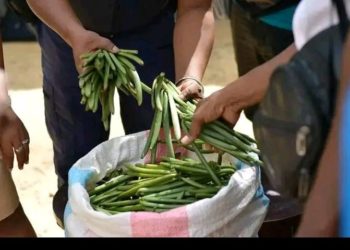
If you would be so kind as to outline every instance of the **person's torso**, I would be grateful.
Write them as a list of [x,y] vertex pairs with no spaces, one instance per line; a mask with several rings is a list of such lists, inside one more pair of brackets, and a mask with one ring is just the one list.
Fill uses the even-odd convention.
[[85,28],[103,34],[113,34],[130,31],[144,27],[153,22],[158,17],[163,14],[174,14],[176,10],[176,0],[98,0],[69,0],[75,12]]

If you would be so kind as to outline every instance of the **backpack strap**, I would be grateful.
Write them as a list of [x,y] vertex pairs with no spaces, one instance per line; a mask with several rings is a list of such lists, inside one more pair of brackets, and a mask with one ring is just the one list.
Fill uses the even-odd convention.
[[346,7],[344,3],[344,0],[333,0],[334,5],[335,4],[339,18],[340,28],[342,37],[345,42],[345,39],[348,31],[349,25],[349,20],[346,11]]

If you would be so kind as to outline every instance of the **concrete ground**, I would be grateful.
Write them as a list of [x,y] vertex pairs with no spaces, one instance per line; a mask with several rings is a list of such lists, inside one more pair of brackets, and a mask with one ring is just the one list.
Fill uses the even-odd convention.
[[[31,140],[30,151],[31,149],[30,164],[22,171],[14,170],[13,174],[23,206],[38,235],[44,237],[64,237],[64,232],[56,225],[52,209],[52,198],[56,190],[56,177],[54,171],[52,145],[45,126],[44,117],[44,109],[42,89],[42,76],[40,66],[40,50],[37,43],[31,42],[27,43],[6,43],[4,46],[6,68],[12,78],[12,82],[10,94],[13,102],[14,109],[25,124],[30,134]],[[236,68],[233,51],[230,27],[228,21],[221,21],[217,23],[216,38],[214,49],[204,80],[207,95],[221,88],[230,82],[237,78]],[[112,126],[111,137],[122,136],[124,133],[119,115],[115,115],[112,120]],[[236,127],[236,129],[252,136],[252,129],[251,124],[243,115]],[[115,103],[119,103],[116,99]]]

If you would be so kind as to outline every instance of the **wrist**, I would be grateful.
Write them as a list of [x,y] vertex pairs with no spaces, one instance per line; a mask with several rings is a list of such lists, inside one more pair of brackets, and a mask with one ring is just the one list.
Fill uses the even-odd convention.
[[64,39],[72,48],[74,47],[76,43],[80,43],[78,42],[82,40],[81,39],[87,31],[84,27],[78,24],[76,24],[69,27],[69,25],[67,25],[67,29],[64,35]]
[[226,98],[226,103],[237,107],[240,109],[244,109],[255,105],[261,102],[266,92],[268,85],[266,86],[260,81],[253,76],[248,73],[229,85],[228,84],[228,89],[225,90]]
[[8,111],[12,109],[11,106],[11,100],[9,96],[6,96],[8,97],[4,100],[1,100],[0,103],[0,116],[1,116],[5,115]]
[[185,75],[185,76],[178,80],[175,84],[177,86],[178,86],[183,83],[189,81],[195,82],[198,85],[202,88],[202,91],[204,91],[204,87],[199,78],[194,77],[189,75]]

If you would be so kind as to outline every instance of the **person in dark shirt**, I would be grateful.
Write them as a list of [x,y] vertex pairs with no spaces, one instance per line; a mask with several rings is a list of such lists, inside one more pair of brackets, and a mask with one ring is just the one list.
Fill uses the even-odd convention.
[[[43,87],[45,100],[45,111],[47,127],[53,142],[54,152],[54,163],[59,179],[59,189],[54,198],[54,210],[59,219],[59,225],[63,217],[64,207],[67,201],[67,185],[68,171],[73,164],[97,145],[108,139],[109,131],[105,131],[100,120],[101,110],[95,113],[85,112],[84,106],[80,104],[80,91],[78,83],[78,73],[82,70],[81,66],[80,55],[95,49],[101,48],[116,52],[118,48],[139,50],[141,58],[145,61],[145,66],[137,68],[143,82],[150,84],[160,72],[164,72],[169,79],[176,82],[184,97],[201,97],[204,92],[200,83],[207,65],[213,44],[214,34],[214,20],[210,0],[149,0],[145,1],[139,0],[53,0],[49,1],[33,0],[27,1],[33,11],[42,21],[37,24],[38,36],[42,51],[42,63],[44,79]],[[144,102],[140,108],[132,98],[119,91],[121,115],[125,133],[130,134],[149,129],[153,118],[153,113],[149,96],[144,96]]]

